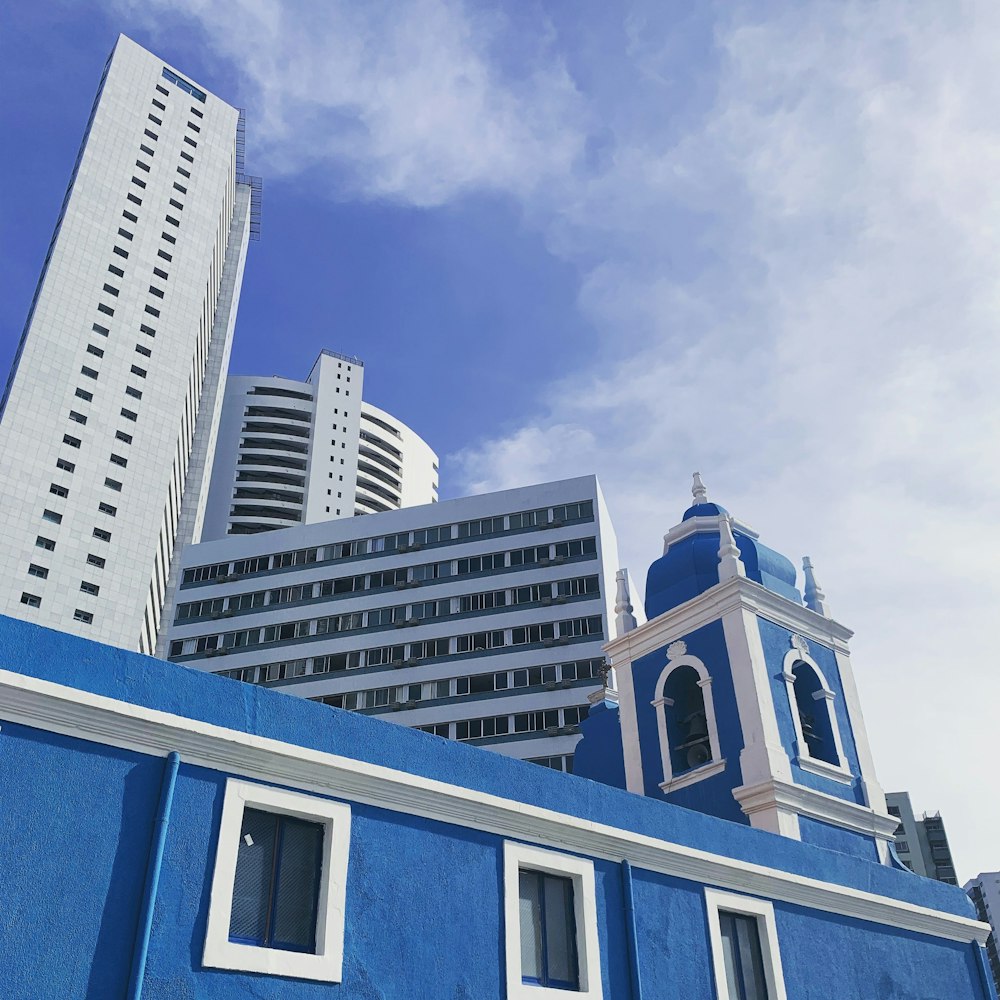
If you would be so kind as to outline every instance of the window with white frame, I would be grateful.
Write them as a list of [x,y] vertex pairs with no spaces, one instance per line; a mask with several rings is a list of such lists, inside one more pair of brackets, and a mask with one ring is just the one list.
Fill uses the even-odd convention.
[[724,769],[725,761],[721,757],[711,684],[712,679],[704,663],[696,657],[687,654],[683,643],[677,643],[668,648],[668,661],[660,675],[655,689],[657,696],[651,703],[656,713],[663,777],[660,787],[663,792],[673,791],[716,774]]
[[836,716],[835,696],[817,662],[800,649],[793,648],[784,658],[782,675],[785,681],[795,734],[798,763],[806,769],[833,777],[850,778]]
[[603,997],[598,937],[594,866],[592,861],[557,852],[508,841],[504,846],[504,905],[507,993],[508,1000],[564,1000],[569,995],[590,1000],[599,1000]]
[[718,1000],[786,1000],[786,996],[772,904],[768,901],[707,888],[705,892],[713,968]]
[[349,805],[231,778],[226,785],[212,885],[203,963],[207,967],[265,973],[328,982],[340,982],[342,969],[345,901],[351,814]]

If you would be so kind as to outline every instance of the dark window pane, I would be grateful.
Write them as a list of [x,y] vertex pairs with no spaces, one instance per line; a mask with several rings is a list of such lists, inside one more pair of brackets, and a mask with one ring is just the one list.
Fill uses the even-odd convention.
[[312,952],[315,950],[315,935],[323,828],[320,824],[284,817],[279,857],[274,920],[273,943],[275,947]]
[[573,908],[573,888],[570,879],[544,876],[544,906],[548,981],[550,985],[562,985],[575,988],[577,984],[575,952]]
[[723,955],[729,993],[734,1000],[768,1000],[757,920],[751,916],[720,911],[719,915],[723,948]]
[[262,946],[265,942],[270,904],[271,888],[277,827],[277,816],[247,807],[244,812],[235,876],[230,928],[230,939]]
[[542,976],[542,947],[541,902],[539,876],[537,872],[519,871],[520,899],[520,934],[522,979],[527,982],[540,983]]

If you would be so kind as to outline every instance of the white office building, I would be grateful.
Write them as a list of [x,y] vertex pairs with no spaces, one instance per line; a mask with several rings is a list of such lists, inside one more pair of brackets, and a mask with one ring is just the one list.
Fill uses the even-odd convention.
[[199,538],[248,240],[256,231],[259,185],[243,175],[241,113],[123,35],[106,64],[4,395],[0,440],[0,505],[0,612],[118,646],[152,652],[175,553],[183,544]]
[[438,499],[438,458],[431,448],[403,422],[363,399],[365,367],[361,359],[323,350],[304,383],[281,377],[229,377],[226,389],[203,537],[207,540],[432,503]]
[[586,477],[388,512],[206,542],[186,550],[167,653],[171,660],[421,729],[568,770],[591,695],[603,688],[603,648],[614,626],[617,543],[596,478]]

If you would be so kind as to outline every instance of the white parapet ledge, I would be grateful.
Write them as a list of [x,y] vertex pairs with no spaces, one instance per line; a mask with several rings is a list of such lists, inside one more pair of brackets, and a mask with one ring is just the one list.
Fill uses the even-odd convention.
[[884,896],[748,862],[441,781],[175,715],[0,669],[0,717],[7,721],[96,743],[156,756],[178,751],[185,763],[233,775],[382,808],[619,863],[626,858],[634,867],[699,883],[961,942],[985,943],[990,933],[989,924]]
[[669,610],[606,644],[603,648],[615,665],[631,662],[697,630],[736,610],[746,610],[808,639],[843,653],[848,653],[848,642],[853,633],[850,629],[770,591],[754,581],[741,577],[734,577],[712,587],[688,601]]

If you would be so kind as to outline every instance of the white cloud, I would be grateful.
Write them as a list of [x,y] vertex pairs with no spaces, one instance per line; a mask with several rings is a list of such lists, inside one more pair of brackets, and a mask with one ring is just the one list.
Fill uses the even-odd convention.
[[[701,469],[715,497],[761,529],[765,540],[793,556],[809,551],[837,616],[856,630],[855,659],[878,764],[886,785],[911,789],[918,807],[943,809],[961,873],[997,866],[992,833],[1000,824],[995,786],[996,746],[986,714],[1000,701],[1000,674],[993,665],[992,614],[1000,599],[998,504],[1000,249],[999,8],[990,3],[864,2],[719,6],[714,52],[695,65],[672,40],[664,4],[629,14],[623,41],[585,47],[586,24],[574,36],[591,60],[587,86],[573,81],[552,24],[519,35],[503,18],[432,0],[381,6],[338,2],[284,7],[268,0],[238,0],[223,7],[189,0],[169,6],[199,20],[217,53],[241,66],[258,94],[254,115],[270,170],[302,171],[321,165],[333,176],[331,195],[392,198],[418,205],[442,204],[472,190],[503,191],[518,199],[528,223],[544,233],[550,251],[580,267],[580,308],[600,334],[599,346],[559,383],[545,388],[524,426],[470,445],[459,458],[468,487],[479,491],[597,470],[616,520],[623,558],[640,580],[665,530],[681,515],[690,471]],[[141,8],[163,15],[165,0]]]
[[476,13],[448,0],[418,0],[395,4],[356,3],[349,0],[285,3],[274,0],[234,0],[225,4],[191,0],[112,0],[132,21],[152,31],[161,30],[164,19],[196,19],[214,53],[237,67],[252,92],[255,166],[273,177],[317,167],[335,167],[337,180],[329,182],[327,194],[354,193],[401,200],[421,206],[437,205],[462,192],[489,188],[525,196],[543,178],[565,174],[581,151],[582,138],[572,125],[584,109],[560,59],[552,52],[544,29],[523,43],[517,68],[503,72],[492,55],[507,27],[500,14]]

